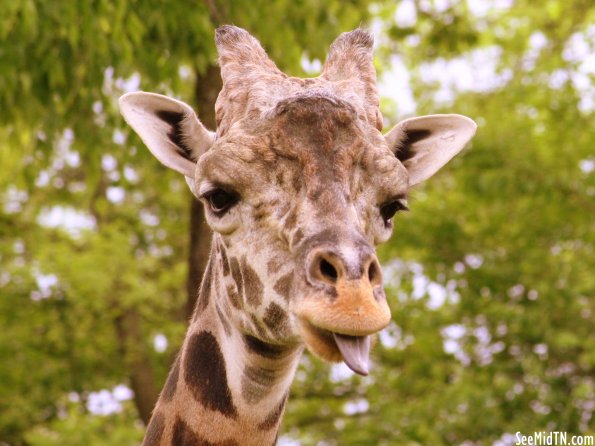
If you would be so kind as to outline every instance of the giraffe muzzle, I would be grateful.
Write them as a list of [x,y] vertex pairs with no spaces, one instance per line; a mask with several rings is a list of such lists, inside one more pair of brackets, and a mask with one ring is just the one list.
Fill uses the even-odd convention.
[[355,372],[364,375],[368,374],[368,359],[371,342],[371,336],[390,324],[391,315],[382,286],[382,276],[378,260],[373,252],[368,251],[314,249],[307,258],[306,278],[313,291],[296,304],[295,312],[299,319],[304,341],[311,351],[324,359],[332,361],[343,360]]
[[352,336],[365,336],[376,333],[388,325],[392,317],[381,285],[373,287],[368,283],[363,283],[355,281],[345,281],[338,283],[333,293],[317,293],[304,299],[298,306],[298,315],[319,328],[343,335]]

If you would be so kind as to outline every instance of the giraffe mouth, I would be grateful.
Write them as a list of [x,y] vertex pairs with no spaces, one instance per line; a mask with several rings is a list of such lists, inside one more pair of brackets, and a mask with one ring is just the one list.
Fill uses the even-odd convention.
[[351,370],[360,375],[365,376],[369,374],[369,355],[371,347],[371,335],[359,336],[352,336],[338,333],[317,327],[310,322],[302,319],[301,324],[304,340],[310,351],[325,360],[333,362],[343,361]]

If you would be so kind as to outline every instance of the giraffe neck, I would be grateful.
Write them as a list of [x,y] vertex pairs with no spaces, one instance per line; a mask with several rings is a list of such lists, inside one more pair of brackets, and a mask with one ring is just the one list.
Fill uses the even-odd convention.
[[283,347],[266,343],[244,333],[232,318],[222,270],[223,263],[217,258],[222,246],[219,240],[214,236],[209,262],[202,282],[196,307],[179,356],[175,362],[155,408],[145,436],[143,446],[162,445],[184,445],[227,446],[274,445],[293,377],[302,350],[301,346]]

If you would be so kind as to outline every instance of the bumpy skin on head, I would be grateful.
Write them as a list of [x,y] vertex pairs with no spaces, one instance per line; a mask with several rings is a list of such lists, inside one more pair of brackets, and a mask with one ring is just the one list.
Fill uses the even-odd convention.
[[247,116],[258,116],[275,107],[280,101],[305,91],[312,92],[317,91],[343,99],[354,107],[360,117],[378,130],[382,130],[382,117],[378,107],[379,103],[376,85],[376,75],[373,63],[373,38],[369,33],[360,29],[340,35],[331,47],[321,75],[316,78],[303,79],[288,76],[280,71],[268,57],[257,40],[244,30],[230,26],[225,26],[218,29],[216,39],[223,82],[223,88],[217,100],[216,109],[218,135],[224,135],[233,123]]

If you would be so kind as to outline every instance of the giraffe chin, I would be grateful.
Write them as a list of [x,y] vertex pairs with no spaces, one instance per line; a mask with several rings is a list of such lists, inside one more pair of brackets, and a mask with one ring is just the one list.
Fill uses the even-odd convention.
[[320,328],[303,319],[300,319],[300,325],[303,339],[306,345],[311,352],[322,359],[331,362],[337,362],[344,361],[349,368],[356,373],[365,376],[369,374],[369,354],[372,344],[375,339],[372,335],[360,336],[352,336],[344,335]]

